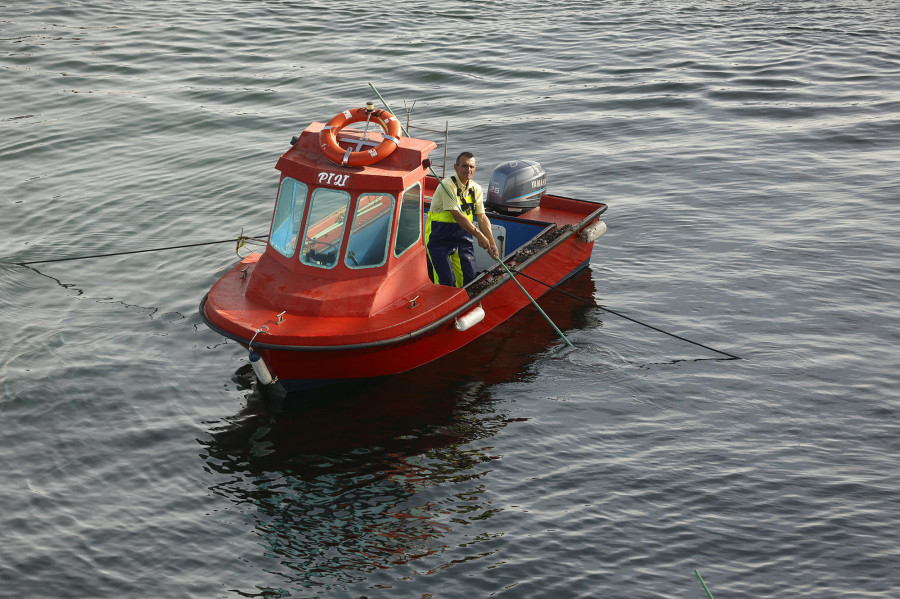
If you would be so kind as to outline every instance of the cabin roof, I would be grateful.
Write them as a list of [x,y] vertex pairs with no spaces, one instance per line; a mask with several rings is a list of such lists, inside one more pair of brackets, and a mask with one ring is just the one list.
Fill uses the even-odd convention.
[[[339,179],[345,182],[340,187],[351,189],[360,188],[385,190],[402,189],[422,178],[428,169],[422,163],[427,159],[429,152],[438,146],[433,141],[407,137],[401,137],[399,146],[388,156],[372,165],[360,167],[342,166],[331,161],[322,153],[319,143],[319,134],[325,124],[320,122],[314,122],[302,132],[295,144],[281,156],[275,167],[285,175],[315,185],[320,185],[324,182],[319,179],[320,173],[350,175]],[[361,134],[352,129],[344,129],[339,137],[361,138]],[[377,142],[381,141],[380,129],[376,128],[376,132],[369,132],[369,138]]]

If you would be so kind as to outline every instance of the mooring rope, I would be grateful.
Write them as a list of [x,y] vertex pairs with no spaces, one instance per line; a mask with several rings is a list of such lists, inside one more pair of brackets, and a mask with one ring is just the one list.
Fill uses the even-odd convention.
[[735,360],[743,359],[733,354],[720,350],[711,347],[638,320],[616,311],[604,305],[595,303],[595,301],[572,294],[554,285],[549,284],[533,277],[517,269],[511,269],[516,273],[527,278],[582,302],[599,307],[605,311],[640,325],[672,337],[728,357],[728,359]]
[[714,599],[714,598],[702,577],[697,569],[694,569],[694,573],[701,585],[703,589],[706,593],[709,599]]
[[87,255],[71,257],[22,262],[16,262],[17,265],[24,266],[47,263],[78,260],[134,254],[196,247],[226,243],[238,243],[238,249],[244,245],[247,241],[261,241],[266,240],[269,236],[261,236],[251,237],[240,235],[239,237],[225,240],[202,242],[172,246],[118,252],[112,253]]

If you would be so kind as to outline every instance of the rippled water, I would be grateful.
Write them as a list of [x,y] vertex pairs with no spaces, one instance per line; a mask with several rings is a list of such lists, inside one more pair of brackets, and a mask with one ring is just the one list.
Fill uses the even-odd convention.
[[[0,8],[0,103],[2,390],[0,401],[0,597],[704,597],[695,568],[716,597],[895,597],[900,595],[898,388],[900,160],[900,7],[889,0],[781,3],[687,1],[446,3],[252,2],[18,3]],[[277,180],[274,161],[304,126],[371,99],[370,80],[415,125],[451,131],[450,152],[476,151],[482,184],[496,163],[524,157],[542,162],[554,193],[608,202],[609,233],[596,244],[590,268],[566,289],[631,317],[744,358],[734,361],[561,295],[542,302],[576,346],[567,350],[533,310],[437,369],[330,391],[302,412],[270,415],[247,387],[244,351],[207,330],[196,315],[198,300],[236,255],[228,244],[21,267],[19,262],[137,250],[266,234]]]

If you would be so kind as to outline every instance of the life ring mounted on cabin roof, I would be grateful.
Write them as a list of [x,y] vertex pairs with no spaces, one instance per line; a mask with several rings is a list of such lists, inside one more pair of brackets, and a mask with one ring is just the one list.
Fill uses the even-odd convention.
[[[375,110],[373,104],[364,107],[346,110],[333,117],[320,131],[319,140],[323,154],[331,161],[341,165],[358,166],[366,166],[379,161],[391,154],[398,146],[401,133],[400,123],[395,116],[385,110]],[[338,144],[337,135],[347,125],[363,121],[369,121],[378,124],[383,132],[383,141],[371,148],[354,151],[350,148],[344,149]]]

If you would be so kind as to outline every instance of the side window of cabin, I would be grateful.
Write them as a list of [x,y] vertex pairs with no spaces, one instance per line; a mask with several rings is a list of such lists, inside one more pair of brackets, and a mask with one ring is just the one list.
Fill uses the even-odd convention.
[[345,265],[350,268],[363,268],[381,266],[386,262],[392,222],[394,203],[394,199],[391,195],[374,193],[362,193],[358,198],[352,226],[344,259]]
[[304,264],[324,268],[332,268],[337,264],[350,198],[349,193],[335,189],[319,188],[312,192],[306,225],[303,234],[303,242],[300,253],[300,261]]
[[296,249],[308,189],[306,185],[291,178],[286,177],[281,182],[271,229],[269,243],[277,251],[286,257],[292,257]]
[[422,222],[421,201],[421,186],[417,183],[404,192],[401,202],[396,239],[394,246],[394,253],[396,257],[401,255],[418,241],[421,235]]

